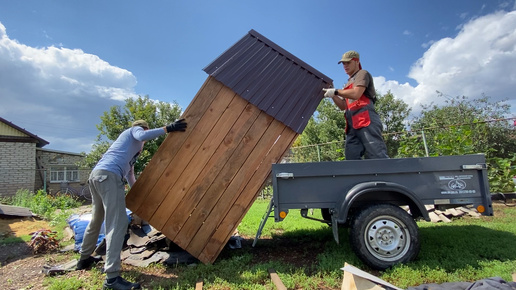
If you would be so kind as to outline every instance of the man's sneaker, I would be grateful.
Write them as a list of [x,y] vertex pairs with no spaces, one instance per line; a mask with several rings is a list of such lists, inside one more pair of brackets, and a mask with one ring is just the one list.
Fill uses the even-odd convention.
[[97,263],[103,259],[100,257],[96,257],[90,256],[86,259],[80,260],[77,262],[76,270],[80,270],[89,269],[93,264]]
[[115,280],[111,282],[108,282],[108,279],[106,279],[103,285],[103,289],[127,290],[136,289],[141,289],[140,284],[136,283],[133,283],[126,280],[119,276],[113,279]]

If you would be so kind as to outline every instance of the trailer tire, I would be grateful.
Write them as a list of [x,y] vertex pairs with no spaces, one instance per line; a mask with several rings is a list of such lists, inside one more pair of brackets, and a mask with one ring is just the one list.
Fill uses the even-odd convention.
[[398,263],[404,263],[412,261],[416,258],[419,252],[420,248],[419,234],[417,225],[413,218],[405,211],[399,207],[391,204],[378,204],[370,206],[359,212],[351,222],[350,231],[350,243],[352,248],[355,253],[365,264],[374,269],[379,270],[384,270]]

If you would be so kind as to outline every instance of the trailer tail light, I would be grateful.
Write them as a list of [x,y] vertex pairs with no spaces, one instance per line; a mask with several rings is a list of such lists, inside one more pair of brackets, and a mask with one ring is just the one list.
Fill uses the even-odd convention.
[[280,218],[284,219],[287,215],[287,212],[283,211],[282,210],[279,214]]
[[480,214],[481,213],[485,212],[485,207],[483,205],[479,205],[477,206],[477,210]]

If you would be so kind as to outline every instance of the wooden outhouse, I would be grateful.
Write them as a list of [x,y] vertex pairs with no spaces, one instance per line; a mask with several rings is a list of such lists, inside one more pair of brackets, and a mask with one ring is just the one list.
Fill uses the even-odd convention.
[[204,263],[213,263],[258,195],[271,171],[271,164],[279,161],[305,127],[323,97],[322,88],[332,87],[332,80],[255,31],[252,30],[204,69],[209,76],[183,114],[188,124],[188,131],[169,134],[126,197],[127,207],[189,253]]

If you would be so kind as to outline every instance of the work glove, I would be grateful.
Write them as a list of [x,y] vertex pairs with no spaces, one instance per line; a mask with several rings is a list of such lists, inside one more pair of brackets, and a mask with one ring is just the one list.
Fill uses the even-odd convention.
[[176,131],[185,131],[187,127],[187,122],[186,124],[185,119],[179,119],[181,120],[177,120],[166,126],[167,133],[173,132]]
[[325,92],[324,95],[325,98],[331,98],[336,95],[335,93],[337,89],[333,88],[323,88],[322,90]]

